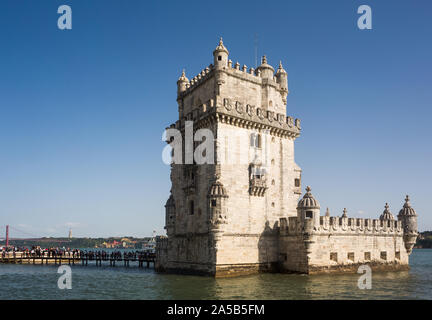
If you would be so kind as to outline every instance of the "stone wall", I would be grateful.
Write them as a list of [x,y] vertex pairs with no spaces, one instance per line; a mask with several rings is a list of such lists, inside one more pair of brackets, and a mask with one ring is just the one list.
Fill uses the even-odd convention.
[[338,271],[356,271],[358,265],[367,263],[377,269],[406,269],[409,263],[408,256],[403,239],[403,230],[401,221],[335,217],[323,216],[317,218],[313,217],[303,223],[300,216],[281,220],[280,234],[281,266],[284,271],[311,273]]

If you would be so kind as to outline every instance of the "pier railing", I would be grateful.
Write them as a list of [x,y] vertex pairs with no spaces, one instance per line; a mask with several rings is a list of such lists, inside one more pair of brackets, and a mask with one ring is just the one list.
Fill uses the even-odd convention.
[[0,259],[0,263],[23,264],[53,264],[57,265],[66,264],[73,265],[81,263],[84,266],[88,266],[89,262],[93,262],[97,266],[101,266],[105,262],[111,266],[115,267],[116,263],[123,263],[125,267],[129,267],[131,262],[138,262],[138,267],[144,267],[145,262],[148,269],[151,262],[154,265],[156,255],[152,252],[117,252],[95,251],[77,251],[55,252],[46,251],[42,252],[8,252],[2,251]]

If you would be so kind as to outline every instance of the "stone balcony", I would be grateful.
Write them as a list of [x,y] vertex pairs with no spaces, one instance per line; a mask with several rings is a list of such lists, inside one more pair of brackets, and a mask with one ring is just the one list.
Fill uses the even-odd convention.
[[267,188],[267,183],[265,178],[259,178],[255,177],[251,179],[250,180],[250,186],[249,191],[250,195],[255,196],[264,196],[265,192],[268,187]]

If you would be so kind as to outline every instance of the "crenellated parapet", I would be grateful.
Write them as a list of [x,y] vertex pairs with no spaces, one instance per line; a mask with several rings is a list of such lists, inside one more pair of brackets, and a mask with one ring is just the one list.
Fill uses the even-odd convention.
[[256,69],[252,67],[248,68],[244,63],[241,68],[238,62],[233,66],[231,60],[229,60],[227,65],[217,70],[212,63],[188,81],[183,71],[182,77],[178,80],[184,79],[184,89],[178,91],[179,98],[189,94],[202,84],[215,75],[215,71],[222,72],[229,76],[230,76],[259,85],[268,85],[283,93],[285,96],[289,93],[288,89],[286,72],[283,68],[280,62],[279,68],[276,74],[268,77],[262,77],[262,69],[258,68]]
[[[374,234],[381,235],[385,234],[388,235],[395,235],[399,236],[403,234],[402,221],[390,220],[385,221],[377,219],[353,218],[345,218],[334,216],[320,216],[319,224],[316,224],[311,220],[312,233],[317,234],[332,234],[361,235],[359,234],[370,235]],[[280,229],[281,235],[299,235],[304,229],[304,224],[296,217],[280,218]]]

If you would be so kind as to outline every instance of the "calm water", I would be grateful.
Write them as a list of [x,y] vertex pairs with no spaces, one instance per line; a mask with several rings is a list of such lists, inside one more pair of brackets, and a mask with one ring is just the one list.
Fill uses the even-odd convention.
[[58,275],[56,266],[10,265],[0,265],[0,299],[432,299],[432,249],[414,250],[411,256],[411,271],[373,273],[371,290],[360,290],[357,286],[358,274],[343,275],[318,275],[312,276],[298,275],[264,274],[227,279],[215,279],[204,277],[157,274],[151,269],[140,269],[136,267],[125,268],[120,266],[112,267],[72,266],[72,290],[61,290],[57,288]]

